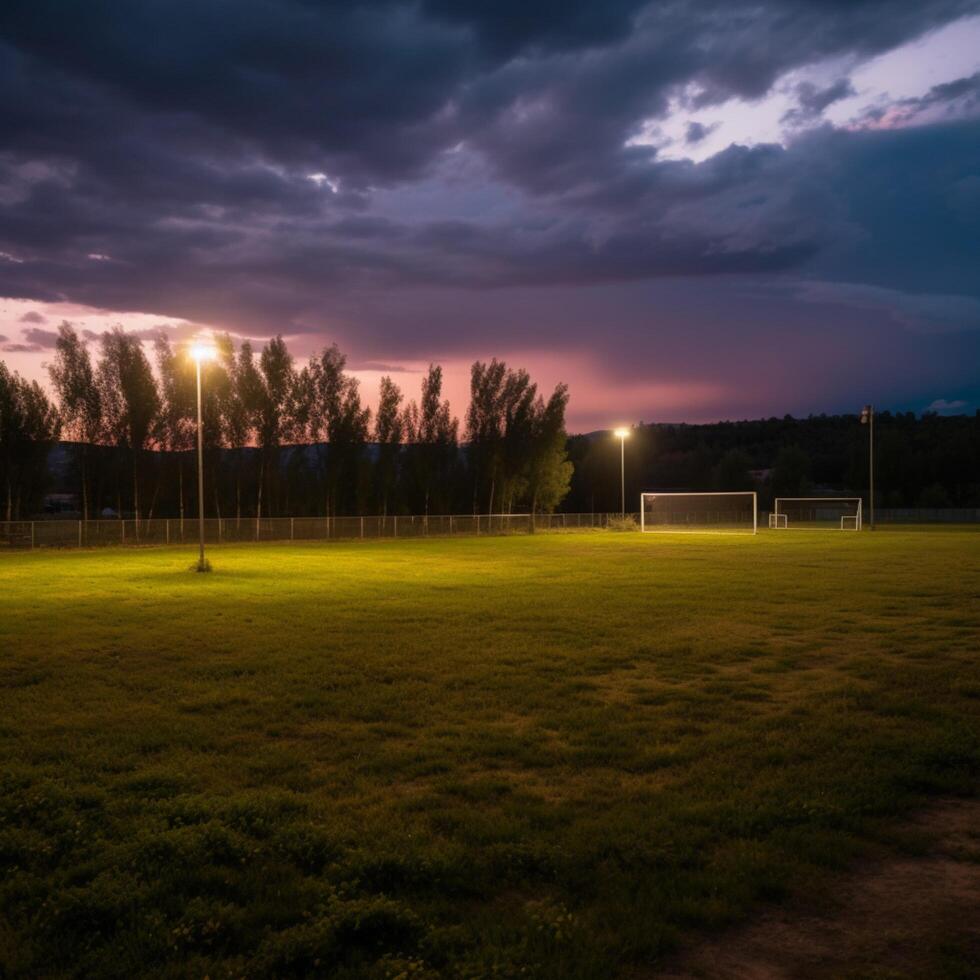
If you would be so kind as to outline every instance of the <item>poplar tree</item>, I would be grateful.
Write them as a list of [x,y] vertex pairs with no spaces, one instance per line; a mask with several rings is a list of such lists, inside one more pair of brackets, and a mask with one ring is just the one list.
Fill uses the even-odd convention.
[[142,457],[152,437],[161,404],[156,382],[149,362],[137,337],[125,333],[120,326],[102,335],[102,354],[97,373],[97,381],[103,408],[103,422],[107,439],[119,448],[130,451],[132,466],[133,506],[138,535],[141,513],[140,484]]
[[486,494],[488,512],[492,512],[502,458],[503,416],[503,390],[506,377],[506,364],[493,358],[490,363],[474,362],[471,369],[470,402],[467,414],[468,459],[473,489],[473,509],[475,514],[480,510],[481,495]]
[[227,382],[220,408],[222,416],[226,445],[234,451],[235,510],[236,522],[239,526],[242,514],[242,483],[245,449],[253,435],[259,382],[250,343],[244,340],[237,355],[232,339],[226,334],[217,338],[216,344]]
[[160,395],[161,403],[156,425],[156,441],[161,448],[176,457],[175,464],[177,475],[178,511],[182,527],[185,516],[184,469],[185,454],[195,446],[196,396],[193,368],[188,358],[178,355],[173,349],[166,335],[161,334],[155,342],[157,367],[160,380]]
[[53,363],[48,367],[49,376],[60,404],[60,413],[64,432],[75,444],[73,451],[79,471],[82,520],[87,521],[90,513],[89,460],[92,445],[98,442],[102,429],[102,401],[88,349],[71,326],[66,320],[59,326]]
[[389,501],[397,484],[399,451],[404,432],[404,426],[400,408],[403,398],[402,392],[389,376],[382,376],[380,383],[379,400],[375,423],[374,439],[377,444],[377,459],[375,467],[376,483],[380,500],[382,517],[387,517]]
[[[309,414],[311,438],[317,445],[325,486],[325,503],[327,516],[350,511],[358,503],[362,460],[369,432],[370,410],[362,405],[358,380],[345,373],[346,359],[336,345],[332,345],[310,360],[309,369],[313,406]],[[327,445],[324,453],[319,447],[324,441]]]
[[254,387],[255,427],[260,453],[260,469],[257,493],[256,518],[261,519],[265,484],[278,490],[280,453],[283,433],[288,430],[287,406],[294,380],[293,360],[282,338],[279,334],[265,345],[259,359],[259,370],[254,377],[250,376],[249,384]]
[[406,442],[407,467],[416,496],[415,505],[427,516],[432,510],[443,511],[450,509],[452,502],[452,486],[457,455],[458,420],[451,415],[449,402],[442,399],[442,368],[431,363],[422,384],[420,404],[410,403],[403,417],[403,425]]
[[527,472],[527,483],[531,515],[541,512],[549,513],[555,510],[570,490],[573,467],[567,455],[567,435],[565,429],[565,413],[569,395],[567,386],[559,383],[546,404],[539,396],[534,405],[531,420],[531,441],[532,445]]
[[34,500],[40,498],[46,473],[47,456],[60,431],[60,416],[37,381],[28,382],[0,361],[0,474],[5,490],[5,513],[7,521],[21,518],[24,509]]

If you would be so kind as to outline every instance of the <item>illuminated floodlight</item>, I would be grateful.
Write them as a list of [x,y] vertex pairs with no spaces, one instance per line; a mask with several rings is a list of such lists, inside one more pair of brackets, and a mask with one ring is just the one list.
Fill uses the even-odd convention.
[[205,341],[195,341],[190,348],[190,353],[193,359],[199,364],[214,360],[217,356],[217,350],[213,345]]
[[630,434],[630,429],[625,427],[618,427],[613,430],[613,435],[619,439],[621,444],[621,518],[625,521],[625,440]]

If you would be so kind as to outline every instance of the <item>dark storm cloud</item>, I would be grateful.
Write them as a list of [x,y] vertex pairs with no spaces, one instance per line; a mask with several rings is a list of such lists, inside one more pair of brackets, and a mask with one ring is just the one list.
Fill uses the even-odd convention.
[[[436,285],[498,287],[528,284],[569,285],[664,276],[785,272],[808,262],[836,280],[860,279],[886,286],[952,293],[977,291],[974,260],[978,209],[968,206],[978,164],[978,128],[965,124],[894,132],[841,133],[822,129],[784,150],[778,147],[731,148],[699,166],[678,160],[624,171],[607,184],[555,203],[528,198],[525,211],[489,222],[342,218],[319,212],[284,223],[234,225],[200,216],[174,221],[164,208],[154,214],[147,205],[110,208],[101,193],[89,199],[45,190],[7,208],[9,226],[62,228],[56,247],[40,248],[30,260],[0,267],[0,291],[12,296],[64,298],[115,309],[154,309],[200,321],[233,321],[257,330],[277,327],[320,305],[324,291]],[[106,251],[114,261],[96,263],[84,257],[91,251]],[[866,250],[868,239],[889,243],[888,249]]]
[[[926,96],[918,101],[921,106],[943,103],[948,103],[959,100],[966,100],[971,108],[980,106],[980,71],[970,76],[946,83],[934,86]],[[902,104],[916,101],[914,100],[905,100]]]
[[795,91],[798,105],[783,115],[783,123],[795,126],[808,123],[821,116],[824,110],[833,103],[856,94],[850,79],[842,78],[825,87],[819,87],[810,82],[802,82],[797,85]]
[[934,86],[924,96],[901,99],[886,106],[876,107],[864,113],[863,123],[886,123],[890,126],[909,125],[937,120],[975,118],[980,116],[980,71],[970,76]]
[[[850,0],[846,3],[800,0],[644,4],[623,1],[529,3],[433,0],[427,3],[349,2],[150,0],[129,4],[51,0],[7,0],[0,28],[6,41],[3,120],[9,144],[97,154],[97,134],[118,132],[120,121],[142,120],[138,141],[157,139],[153,149],[168,147],[167,158],[197,150],[206,159],[247,159],[250,152],[305,166],[318,160],[352,183],[413,176],[453,143],[499,128],[520,102],[538,104],[545,132],[559,133],[565,122],[587,120],[605,130],[626,132],[643,112],[661,107],[669,87],[694,81],[703,86],[700,102],[763,94],[783,69],[833,54],[882,51],[974,6],[969,0]],[[598,145],[578,136],[579,147],[563,148],[577,156]],[[106,166],[114,154],[106,152],[97,158]]]
[[423,0],[423,9],[430,15],[458,25],[472,34],[483,48],[499,56],[512,56],[528,48],[540,50],[569,50],[602,46],[621,39],[629,33],[636,14],[647,0],[605,0],[601,4],[586,0],[539,0],[535,4],[522,0],[471,0],[467,3],[456,0]]
[[[117,310],[146,310],[262,331],[294,326],[332,297],[389,288],[567,286],[670,276],[756,275],[822,267],[837,280],[859,275],[888,286],[906,280],[914,258],[934,247],[948,261],[912,273],[922,287],[954,292],[975,289],[962,244],[976,229],[968,207],[976,161],[975,136],[954,127],[905,136],[819,132],[789,146],[734,147],[701,164],[660,160],[654,147],[626,145],[647,120],[661,118],[673,98],[695,106],[760,96],[788,69],[824,58],[884,51],[975,7],[959,0],[636,2],[351,2],[150,0],[130,4],[8,0],[0,17],[0,249],[19,260],[0,263],[0,294],[34,300],[69,300]],[[827,89],[799,89],[800,111],[814,115],[848,91],[844,79]],[[868,167],[888,167],[903,190],[897,201],[869,175]],[[872,238],[889,244],[868,261],[860,246]],[[911,168],[892,155],[911,153],[917,164]],[[705,136],[691,124],[689,141]]]
[[47,318],[42,314],[36,311],[30,311],[20,316],[20,322],[24,323],[39,324],[47,323]]
[[826,202],[839,208],[842,232],[830,242],[814,264],[814,273],[914,292],[980,296],[980,279],[977,275],[980,227],[980,127],[972,121],[915,128],[851,133],[823,131],[800,140],[792,152],[810,169],[810,188],[827,187]]
[[718,123],[706,125],[698,121],[693,121],[688,124],[685,134],[685,142],[689,145],[693,145],[702,141],[712,132],[718,127]]

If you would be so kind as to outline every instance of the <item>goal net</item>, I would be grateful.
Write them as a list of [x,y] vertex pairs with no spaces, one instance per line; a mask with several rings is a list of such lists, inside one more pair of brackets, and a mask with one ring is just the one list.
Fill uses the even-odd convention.
[[757,497],[755,492],[679,493],[641,493],[641,530],[647,532],[657,531],[706,532],[732,532],[757,533]]
[[862,498],[776,498],[773,511],[769,515],[769,527],[773,529],[860,530],[862,526]]

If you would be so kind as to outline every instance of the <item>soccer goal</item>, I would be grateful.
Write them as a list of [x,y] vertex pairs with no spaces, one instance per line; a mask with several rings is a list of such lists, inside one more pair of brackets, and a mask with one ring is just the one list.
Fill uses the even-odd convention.
[[757,533],[757,494],[753,492],[673,493],[641,493],[641,531],[749,533]]
[[852,498],[776,498],[773,512],[769,514],[769,525],[770,529],[819,530],[858,530],[862,529],[863,505],[861,497]]

